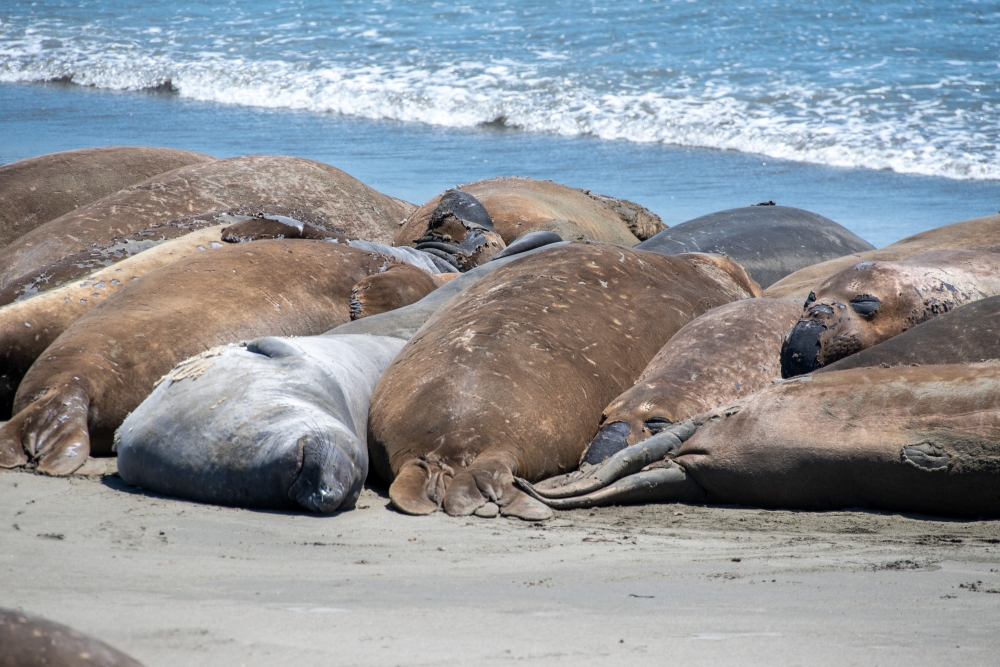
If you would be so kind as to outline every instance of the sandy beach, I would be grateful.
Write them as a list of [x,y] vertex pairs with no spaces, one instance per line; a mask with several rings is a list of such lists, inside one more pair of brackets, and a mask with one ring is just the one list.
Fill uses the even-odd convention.
[[630,664],[913,665],[994,665],[1000,645],[1000,520],[968,521],[864,511],[815,513],[671,504],[564,512],[541,525],[501,518],[408,517],[391,510],[384,489],[365,488],[357,509],[326,517],[214,507],[147,494],[124,484],[116,475],[56,479],[16,472],[0,473],[0,605],[44,616],[99,637],[148,665],[268,665],[609,664],[627,660]]

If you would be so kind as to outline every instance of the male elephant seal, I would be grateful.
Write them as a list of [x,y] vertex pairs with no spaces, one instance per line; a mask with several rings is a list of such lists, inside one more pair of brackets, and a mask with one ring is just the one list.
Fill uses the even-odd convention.
[[821,373],[854,368],[971,363],[1000,358],[1000,295],[965,304],[875,346],[843,358],[814,372]]
[[782,374],[785,378],[810,372],[839,359],[877,344],[965,303],[1000,294],[1000,254],[960,250],[938,250],[925,253],[897,262],[867,262],[858,264],[828,278],[806,300],[805,311],[788,336],[781,353]]
[[430,216],[424,234],[414,242],[416,248],[439,257],[453,266],[456,271],[461,272],[485,262],[505,248],[505,243],[495,230],[488,212],[473,196],[460,190],[449,190],[441,196]]
[[0,608],[0,667],[143,667],[140,663],[103,642],[83,634],[67,626],[32,615]]
[[606,244],[574,243],[545,250],[515,261],[468,288],[431,316],[397,358],[380,381],[371,403],[369,441],[374,467],[384,480],[391,481],[390,498],[399,511],[423,515],[442,507],[451,515],[497,512],[528,519],[546,518],[548,510],[512,488],[514,474],[537,480],[575,467],[593,435],[600,409],[631,384],[663,344],[685,323],[713,307],[760,293],[740,266],[721,256],[699,255],[663,256]]
[[373,190],[342,171],[321,163],[294,157],[256,155],[192,165],[161,174],[66,214],[39,227],[0,250],[0,288],[19,276],[73,254],[92,249],[94,243],[103,248],[115,238],[150,228],[153,224],[213,210],[241,206],[282,205],[314,212],[325,217],[347,236],[388,243],[402,219],[415,208],[411,205]]
[[[565,240],[595,240],[632,247],[666,228],[657,216],[640,205],[547,181],[524,178],[495,178],[460,186],[449,193],[461,192],[480,204],[488,214],[495,230],[507,245],[532,231],[552,231]],[[448,192],[432,199],[411,214],[395,235],[393,245],[416,245],[426,234],[432,219]]]
[[315,335],[349,320],[349,292],[358,281],[398,261],[390,257],[323,241],[297,240],[275,240],[219,247],[150,272],[77,320],[51,344],[24,376],[14,400],[14,417],[0,428],[0,467],[15,467],[36,462],[38,471],[51,474],[69,474],[84,463],[89,453],[110,454],[112,434],[127,414],[149,394],[156,380],[184,359],[218,345],[269,335]]
[[686,324],[666,343],[646,367],[634,385],[612,401],[603,411],[601,429],[585,453],[583,461],[589,464],[599,463],[614,453],[644,440],[670,425],[682,422],[696,415],[737,402],[780,379],[780,350],[786,334],[801,315],[802,307],[798,300],[745,299],[717,307]]
[[368,473],[367,428],[369,401],[380,376],[405,342],[393,337],[363,336],[316,336],[287,339],[271,337],[252,341],[246,346],[218,347],[185,361],[168,374],[144,402],[124,421],[117,434],[118,472],[126,482],[159,493],[201,502],[262,509],[304,509],[324,513],[353,508]]
[[916,234],[879,249],[847,255],[798,270],[765,289],[765,298],[804,298],[826,278],[859,263],[874,261],[899,261],[927,251],[942,249],[978,249],[995,251],[1000,241],[1000,215],[994,215],[954,223]]
[[[858,507],[942,515],[1000,516],[1000,363],[845,369],[788,380],[758,392],[738,405],[699,416],[694,422],[673,426],[641,444],[624,450],[570,486],[587,487],[582,494],[560,494],[558,484],[551,490],[534,490],[526,481],[520,484],[552,507],[567,508],[631,502],[690,501],[808,510],[827,510]],[[669,447],[657,440],[669,432],[684,443],[666,461],[655,461]]]
[[118,146],[73,150],[39,156],[0,166],[0,248],[37,227],[68,212],[156,175],[188,165],[213,161],[212,156],[176,149],[133,146]]
[[699,217],[674,226],[639,244],[636,248],[667,254],[677,254],[685,252],[703,252],[723,254],[740,263],[755,281],[765,288],[795,271],[833,258],[874,249],[872,245],[835,222],[817,214],[796,207],[773,206],[752,206],[722,211]]

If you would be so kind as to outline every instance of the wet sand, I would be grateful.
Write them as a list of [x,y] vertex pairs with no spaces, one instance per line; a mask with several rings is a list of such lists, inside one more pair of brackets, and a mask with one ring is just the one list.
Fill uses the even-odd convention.
[[864,511],[813,513],[670,504],[564,512],[542,525],[501,518],[406,517],[390,509],[383,489],[365,489],[357,510],[325,517],[213,507],[147,494],[124,484],[117,476],[58,479],[17,472],[0,472],[0,606],[42,615],[98,637],[149,665],[336,665],[547,664],[714,665],[995,665],[1000,647],[1000,520],[965,521]]

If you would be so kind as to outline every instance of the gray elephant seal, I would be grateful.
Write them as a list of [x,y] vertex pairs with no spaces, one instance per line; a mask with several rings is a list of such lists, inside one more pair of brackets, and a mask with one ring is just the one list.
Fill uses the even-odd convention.
[[188,165],[213,161],[214,157],[194,152],[174,149],[134,146],[116,146],[74,150],[39,156],[0,166],[0,248],[45,223],[73,210],[159,174]]
[[67,626],[32,615],[0,608],[0,667],[143,667],[140,663],[103,642],[83,634]]
[[724,254],[742,265],[763,289],[797,270],[834,258],[874,249],[872,245],[835,222],[817,214],[796,207],[772,206],[752,206],[716,212],[678,224],[639,244],[636,248],[666,254],[678,254],[688,252],[702,252]]
[[260,509],[303,509],[324,513],[353,508],[368,473],[367,430],[369,400],[381,375],[405,342],[397,338],[374,336],[316,336],[296,338],[261,338],[246,345],[215,348],[179,364],[125,420],[116,435],[119,474],[127,483],[160,493],[200,502]]

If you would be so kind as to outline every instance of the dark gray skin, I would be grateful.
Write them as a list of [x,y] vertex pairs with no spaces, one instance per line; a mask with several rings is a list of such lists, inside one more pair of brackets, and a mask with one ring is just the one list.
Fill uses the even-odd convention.
[[458,189],[452,189],[444,193],[431,215],[425,233],[416,240],[416,249],[435,255],[453,266],[455,271],[463,272],[488,261],[494,255],[505,248],[504,242],[495,229],[489,213],[473,195]]
[[531,250],[563,241],[562,237],[555,232],[547,231],[531,232],[517,239],[500,252],[493,256],[493,260],[500,259],[524,253]]
[[163,494],[200,502],[241,507],[278,510],[297,509],[326,513],[353,508],[368,473],[367,431],[368,407],[378,379],[406,341],[386,336],[316,336],[293,338],[266,337],[252,341],[245,347],[231,346],[216,348],[179,364],[123,423],[116,435],[119,474],[127,483]]
[[67,626],[32,615],[0,608],[0,667],[142,667],[141,663],[100,641],[85,635]]
[[701,252],[723,254],[738,262],[763,289],[793,272],[805,267],[845,255],[875,249],[870,244],[835,222],[817,214],[793,207],[762,205],[720,211],[684,222],[668,229],[639,244],[636,248],[671,255],[689,252]]
[[865,367],[927,365],[969,363],[1000,358],[1000,296],[995,296],[963,305],[888,340],[839,360],[813,372],[819,373]]

